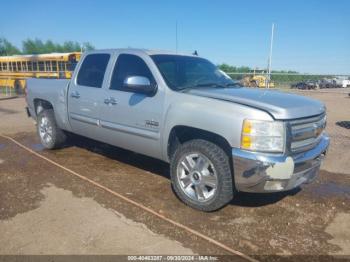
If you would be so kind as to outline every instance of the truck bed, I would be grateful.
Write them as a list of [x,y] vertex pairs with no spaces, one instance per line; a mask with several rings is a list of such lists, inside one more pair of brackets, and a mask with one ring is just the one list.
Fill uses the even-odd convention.
[[67,115],[67,103],[66,105],[67,97],[66,99],[67,90],[70,80],[68,79],[42,79],[32,78],[27,80],[27,102],[30,113],[34,119],[36,118],[35,105],[41,100],[49,101],[55,109],[55,115],[57,123],[62,129],[69,129]]

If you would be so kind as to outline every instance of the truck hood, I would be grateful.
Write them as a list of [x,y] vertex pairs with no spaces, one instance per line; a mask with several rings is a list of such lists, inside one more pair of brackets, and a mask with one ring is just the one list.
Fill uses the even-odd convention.
[[302,96],[292,94],[273,90],[263,90],[247,88],[204,88],[202,89],[190,89],[187,93],[194,95],[206,97],[215,99],[237,103],[260,109],[269,113],[276,119],[284,120],[302,118],[321,114],[325,112],[325,107],[323,103],[317,100],[316,100]]

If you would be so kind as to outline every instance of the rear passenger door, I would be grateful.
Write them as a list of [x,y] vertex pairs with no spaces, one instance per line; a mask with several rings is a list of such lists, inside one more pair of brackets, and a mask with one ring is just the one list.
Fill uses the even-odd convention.
[[141,56],[134,54],[129,54],[123,53],[118,55],[110,78],[110,82],[105,89],[105,98],[113,101],[115,103],[103,104],[100,117],[104,141],[117,146],[150,156],[157,157],[161,157],[160,136],[160,131],[162,127],[161,119],[162,115],[164,100],[164,92],[159,85],[156,93],[151,96],[129,90],[123,86],[125,79],[131,76],[139,76],[148,78],[152,85],[157,85],[156,81],[149,67],[152,63],[150,56]]
[[89,54],[84,57],[77,74],[72,80],[68,92],[68,112],[70,124],[73,132],[85,136],[92,138],[98,138],[100,107],[103,102],[103,92],[102,88],[105,81],[105,74],[110,60],[111,54],[107,53],[92,53],[94,54]]

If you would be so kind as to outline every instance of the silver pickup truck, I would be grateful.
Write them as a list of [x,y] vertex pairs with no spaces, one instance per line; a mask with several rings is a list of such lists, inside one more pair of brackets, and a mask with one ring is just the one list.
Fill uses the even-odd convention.
[[319,171],[321,162],[329,144],[329,138],[324,131],[326,123],[326,108],[321,102],[301,96],[276,91],[249,89],[240,86],[208,60],[197,56],[181,55],[169,52],[132,49],[115,49],[88,52],[83,55],[76,68],[71,80],[29,79],[27,86],[27,113],[37,121],[37,131],[43,145],[49,149],[59,148],[64,143],[68,133],[77,134],[169,162],[172,186],[178,197],[189,206],[204,211],[213,211],[230,202],[237,192],[273,192],[290,190],[314,179]]

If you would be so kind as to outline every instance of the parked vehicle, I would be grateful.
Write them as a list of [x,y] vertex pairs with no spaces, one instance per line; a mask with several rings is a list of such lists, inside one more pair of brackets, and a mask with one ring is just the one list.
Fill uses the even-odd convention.
[[326,120],[326,110],[323,103],[306,97],[275,91],[270,91],[240,87],[208,60],[197,56],[179,55],[174,53],[132,49],[117,49],[87,52],[83,55],[74,72],[71,80],[35,79],[28,80],[27,101],[27,114],[36,120],[38,134],[42,144],[49,149],[59,148],[65,142],[66,134],[70,132],[153,157],[170,163],[170,173],[173,189],[180,199],[191,207],[205,211],[213,211],[230,202],[237,192],[272,192],[289,190],[313,180],[317,174],[329,144],[329,138],[324,131]]
[[[265,75],[253,74],[255,75],[250,75],[244,76],[242,80],[241,79],[241,84],[247,87],[254,87],[263,88],[267,88],[267,83],[268,79],[266,75]],[[274,88],[275,86],[274,82],[270,81],[269,85],[269,88]]]
[[350,80],[349,79],[345,79],[343,80],[342,81],[342,86],[343,88],[350,87]]
[[294,84],[291,85],[291,88],[293,88],[305,90],[317,89],[318,87],[318,83],[315,81],[303,81],[305,82],[301,82]]
[[337,81],[334,79],[323,79],[321,80],[319,85],[321,89],[328,88],[338,88],[342,87],[342,83],[338,81]]
[[32,55],[22,55],[4,56],[0,56],[0,87],[8,87],[14,90],[18,93],[22,93],[25,92],[27,78],[46,78],[67,79],[71,78],[75,66],[80,58],[81,54],[80,52],[73,52],[69,53],[55,53]]

